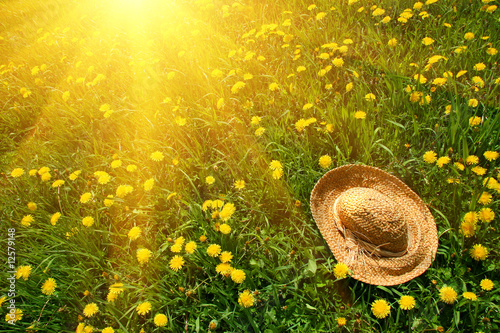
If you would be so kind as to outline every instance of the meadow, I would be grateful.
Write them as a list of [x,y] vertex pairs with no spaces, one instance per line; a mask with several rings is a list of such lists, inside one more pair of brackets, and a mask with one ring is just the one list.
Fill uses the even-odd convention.
[[[0,277],[0,332],[91,332],[114,333],[195,332],[500,332],[499,226],[500,78],[499,63],[500,12],[497,1],[293,0],[262,1],[252,0],[71,0],[0,1]],[[435,261],[424,274],[406,283],[388,287],[371,285],[352,279],[333,256],[312,218],[308,200],[315,183],[329,170],[349,163],[375,166],[400,178],[422,198],[436,220],[440,242]]]

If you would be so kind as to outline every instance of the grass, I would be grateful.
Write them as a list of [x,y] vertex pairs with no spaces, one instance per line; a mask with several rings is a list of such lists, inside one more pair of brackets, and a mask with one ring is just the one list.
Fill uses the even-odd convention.
[[[8,263],[8,246],[15,248],[15,296],[9,295],[9,266],[0,272],[0,315],[7,316],[12,298],[23,315],[13,325],[2,318],[0,332],[19,330],[46,332],[303,332],[495,332],[499,330],[498,217],[488,220],[485,208],[498,215],[498,158],[486,158],[500,150],[498,49],[499,17],[497,2],[407,1],[277,1],[273,2],[196,0],[165,1],[32,1],[28,3],[10,0],[0,3],[0,142],[0,207],[2,260]],[[440,231],[437,258],[424,274],[404,284],[388,287],[365,284],[350,278],[336,278],[333,270],[337,263],[312,218],[308,202],[313,186],[327,170],[350,163],[374,165],[399,177],[424,199]],[[206,252],[215,243],[233,255],[230,265],[246,274],[243,282],[220,268],[221,259]],[[390,306],[389,316],[378,319],[371,310],[373,302],[384,298]],[[398,302],[405,294],[416,298],[415,308],[403,311]],[[458,293],[449,305],[440,293],[447,285]],[[136,309],[149,301],[152,310],[142,315]],[[321,167],[318,160],[328,154],[333,163]],[[132,186],[132,192],[120,196],[119,185]],[[423,159],[428,151],[435,152],[439,162]],[[282,172],[270,169],[271,161],[280,161]],[[30,276],[21,277],[22,266],[31,266]],[[192,254],[183,247],[190,241],[197,245]],[[138,226],[142,232],[136,239],[128,232]],[[487,248],[487,254],[471,250],[479,244]],[[468,300],[462,293],[472,291],[478,300]],[[99,181],[99,171],[108,173],[109,181]],[[28,214],[34,218],[28,227],[21,222]],[[138,256],[138,249],[149,249],[150,256]],[[95,222],[87,228],[82,222],[88,216]],[[57,283],[53,291],[45,283],[49,278]],[[183,265],[170,261],[178,254],[184,261]],[[99,310],[92,316],[88,304],[95,304]],[[365,119],[356,119],[355,111],[364,111]],[[240,190],[234,183],[240,179],[246,183]],[[426,36],[434,40],[429,46],[422,43]],[[158,314],[166,315],[167,323],[160,323]],[[82,202],[83,193],[90,193],[90,200]],[[484,279],[492,280],[493,288],[484,285]],[[59,187],[52,186],[57,179],[65,182]],[[164,159],[151,158],[158,151]]]

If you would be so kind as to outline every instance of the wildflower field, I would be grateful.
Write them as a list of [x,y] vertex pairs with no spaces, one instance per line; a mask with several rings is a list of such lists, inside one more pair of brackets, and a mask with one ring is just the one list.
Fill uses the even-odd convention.
[[[4,0],[0,4],[0,332],[266,332],[500,332],[499,252],[500,153],[500,12],[497,0],[378,0],[269,0]],[[349,163],[375,166],[400,178],[421,197],[435,218],[440,239],[436,259],[424,274],[404,284],[386,287],[366,284],[349,277],[349,266],[336,261],[313,220],[308,200],[315,183],[329,170]]]

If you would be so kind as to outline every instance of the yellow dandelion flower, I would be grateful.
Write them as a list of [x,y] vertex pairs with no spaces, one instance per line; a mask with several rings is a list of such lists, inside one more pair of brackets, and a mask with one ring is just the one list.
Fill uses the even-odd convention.
[[16,279],[18,279],[23,278],[23,280],[27,281],[31,273],[31,265],[22,265],[24,266],[19,266],[16,271]]
[[466,221],[462,221],[461,224],[461,231],[467,239],[468,238],[474,236],[476,228],[476,225],[477,224]]
[[115,332],[113,328],[111,327],[107,327],[103,329],[102,332],[103,333],[113,333]]
[[457,297],[457,293],[453,287],[445,286],[444,286],[440,289],[439,293],[441,301],[448,304],[452,304],[456,301]]
[[146,192],[151,191],[154,185],[155,181],[153,178],[149,178],[151,179],[146,180],[144,184],[143,185],[144,189]]
[[29,202],[27,205],[28,209],[32,211],[34,211],[38,208],[37,207],[36,203],[33,202]]
[[52,187],[55,188],[61,187],[65,182],[64,180],[57,180],[53,182]]
[[10,311],[6,314],[5,319],[6,322],[10,322],[14,323],[18,321],[22,320],[23,314],[22,310],[18,308],[15,308],[14,313],[11,313]]
[[51,217],[50,221],[51,225],[55,226],[57,222],[61,216],[61,213],[59,212],[55,212],[57,213],[54,213]]
[[226,235],[230,233],[231,232],[231,228],[228,224],[224,223],[219,226],[219,229],[222,234],[226,234]]
[[275,82],[274,82],[270,84],[269,85],[268,87],[270,91],[274,91],[279,90],[279,84]]
[[416,304],[416,302],[413,296],[404,295],[403,297],[402,295],[398,302],[400,305],[401,309],[406,310],[410,310],[414,308]]
[[21,225],[29,227],[33,221],[34,223],[34,219],[32,215],[30,214],[29,214],[25,216],[21,219]]
[[151,311],[152,307],[151,303],[149,302],[142,302],[144,303],[140,303],[136,308],[136,310],[139,315],[145,315],[149,313]]
[[489,254],[489,250],[484,246],[480,244],[475,244],[471,250],[470,249],[470,254],[473,259],[477,261],[483,261],[487,258]]
[[478,63],[474,65],[473,69],[477,71],[481,71],[485,69],[486,67],[487,66],[483,63]]
[[239,269],[233,269],[230,274],[232,281],[236,283],[240,284],[246,279],[246,275],[244,271]]
[[191,242],[186,243],[185,248],[185,252],[188,254],[193,254],[196,249],[197,249],[197,244],[193,241],[189,241]]
[[133,226],[129,231],[127,235],[130,240],[132,240],[132,241],[137,239],[141,236],[142,232],[141,228],[137,226]]
[[233,257],[232,253],[229,251],[223,251],[219,256],[220,261],[223,263],[227,263],[231,262],[231,261]]
[[176,255],[174,256],[173,256],[169,263],[169,267],[176,272],[182,268],[185,262],[184,261],[183,257],[179,256],[180,255]]
[[136,255],[138,261],[141,265],[147,263],[149,260],[153,252],[146,248],[141,248],[137,250]]
[[94,303],[89,303],[84,307],[83,312],[84,315],[89,318],[93,316],[97,313],[99,312],[99,310],[98,306]]
[[422,40],[422,44],[425,44],[423,45],[428,46],[435,42],[435,40],[429,37],[424,37]]
[[207,249],[207,254],[212,257],[217,257],[221,253],[221,249],[220,245],[216,244],[211,244]]
[[479,217],[481,220],[482,221],[488,223],[494,220],[495,216],[495,215],[494,211],[490,208],[484,207],[485,208],[481,208],[479,212]]
[[471,292],[465,292],[461,295],[465,298],[469,300],[477,300],[477,295],[475,293]]
[[240,180],[236,180],[234,183],[234,187],[239,190],[240,190],[244,188],[245,188],[245,181],[241,179]]
[[128,172],[132,172],[130,173],[137,171],[137,165],[132,164],[128,164],[130,165],[127,165],[126,170]]
[[110,181],[111,177],[109,174],[103,171],[96,171],[94,174],[94,176],[98,177],[98,183],[102,185],[106,184]]
[[277,169],[275,169],[272,173],[273,180],[274,179],[280,179],[283,175],[283,169],[279,168]]
[[366,117],[366,112],[362,111],[356,111],[354,114],[354,118],[357,119],[365,119]]
[[334,59],[333,58],[332,63],[333,65],[338,68],[343,66],[344,64],[344,60],[340,57],[338,57]]
[[372,312],[377,318],[382,319],[387,317],[390,313],[390,306],[388,302],[386,300],[382,299],[378,299],[373,302],[371,308]]
[[80,198],[80,202],[85,204],[85,203],[89,202],[92,197],[92,194],[89,192],[85,192],[87,193],[82,194]]
[[112,195],[108,195],[106,199],[105,198],[103,202],[106,207],[111,207],[114,203],[113,197],[115,196]]
[[478,175],[484,175],[487,171],[488,170],[484,168],[479,166],[474,166],[476,167],[471,168],[471,171]]
[[477,99],[469,99],[468,104],[471,107],[477,107],[479,103]]
[[249,290],[245,290],[244,292],[239,295],[238,301],[239,305],[244,307],[246,308],[250,307],[254,305],[255,300],[252,294]]
[[464,39],[469,40],[471,40],[475,37],[474,33],[470,32],[467,32],[466,34],[465,32]]
[[111,168],[115,169],[121,167],[123,163],[121,160],[115,160],[111,162]]
[[474,165],[479,163],[479,158],[477,156],[473,155],[470,155],[466,157],[465,162],[468,165]]
[[447,156],[443,156],[439,158],[438,158],[436,162],[436,163],[438,167],[442,167],[447,164],[451,162],[451,159]]
[[123,198],[127,195],[133,191],[133,187],[130,185],[119,185],[117,189],[116,190],[116,196],[119,198]]
[[164,160],[164,156],[162,152],[158,151],[154,151],[156,152],[151,153],[150,157],[151,159],[152,160],[156,162],[162,161]]
[[212,176],[207,176],[205,179],[206,183],[209,185],[213,184],[215,182],[215,178]]
[[51,295],[55,290],[57,286],[57,285],[56,281],[52,278],[48,278],[44,283],[41,288],[43,294],[47,295]]
[[334,274],[337,279],[342,279],[346,278],[349,272],[349,269],[347,265],[343,263],[339,262],[334,267],[333,272]]
[[471,212],[467,212],[464,216],[463,221],[470,223],[476,224],[478,221],[478,213],[473,211],[469,211]]
[[49,181],[52,177],[50,173],[48,172],[41,175],[41,180],[44,182]]
[[82,219],[82,224],[87,227],[91,227],[94,223],[94,218],[90,216],[87,216]]
[[154,323],[157,327],[161,327],[165,326],[168,322],[168,319],[166,315],[162,314],[156,314],[154,318]]
[[480,283],[481,289],[487,291],[491,291],[493,289],[494,285],[494,283],[489,279],[482,279]]
[[424,161],[430,164],[431,164],[437,161],[437,154],[433,151],[427,151],[423,156]]
[[372,93],[367,93],[369,94],[366,94],[364,98],[366,99],[364,100],[370,101],[374,101],[376,100],[376,96]]
[[328,155],[324,155],[320,157],[319,161],[319,165],[324,169],[325,169],[331,166],[332,162],[332,158]]
[[500,155],[498,152],[494,151],[486,151],[483,155],[487,160],[491,162],[492,161],[497,160]]

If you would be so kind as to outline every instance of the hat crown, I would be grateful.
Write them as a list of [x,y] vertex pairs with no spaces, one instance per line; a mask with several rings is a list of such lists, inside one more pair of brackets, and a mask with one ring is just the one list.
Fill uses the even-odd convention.
[[374,189],[362,187],[354,187],[345,191],[340,195],[336,204],[336,212],[343,226],[360,239],[384,250],[396,253],[407,250],[408,245],[408,226],[405,220],[402,207],[396,202],[380,192]]

